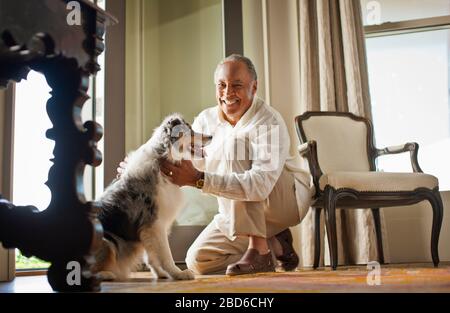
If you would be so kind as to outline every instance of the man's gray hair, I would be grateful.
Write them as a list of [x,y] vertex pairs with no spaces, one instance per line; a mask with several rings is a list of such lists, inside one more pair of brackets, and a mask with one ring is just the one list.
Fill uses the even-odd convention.
[[254,64],[253,63],[250,59],[244,56],[237,54],[232,54],[222,60],[217,66],[216,70],[214,74],[214,78],[216,78],[217,71],[219,66],[224,64],[224,63],[232,61],[241,62],[245,64],[253,80],[257,81],[257,75]]

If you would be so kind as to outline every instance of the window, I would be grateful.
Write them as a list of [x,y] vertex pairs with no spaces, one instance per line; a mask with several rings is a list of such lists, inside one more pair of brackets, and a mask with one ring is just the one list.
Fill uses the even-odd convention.
[[13,193],[13,202],[17,205],[27,205],[32,204],[40,210],[44,210],[49,205],[51,196],[49,188],[43,184],[47,181],[48,171],[52,164],[50,160],[53,156],[54,142],[47,139],[45,136],[45,131],[53,126],[46,112],[45,107],[47,101],[50,97],[51,88],[47,84],[45,78],[42,74],[33,71],[28,74],[27,79],[17,84],[15,89],[14,136]]
[[[418,1],[390,0],[388,1],[362,1],[365,25],[378,24],[366,27],[366,40],[369,80],[376,144],[379,148],[413,141],[419,143],[419,162],[424,172],[434,175],[439,179],[441,190],[450,190],[450,107],[450,29],[450,0]],[[378,158],[378,168],[387,171],[411,171],[409,155],[402,154]]]
[[[44,210],[50,204],[51,194],[49,188],[44,184],[47,180],[48,175],[48,171],[52,164],[50,160],[53,156],[54,142],[49,140],[45,136],[45,131],[53,126],[46,112],[45,107],[47,101],[50,97],[51,88],[47,84],[44,75],[32,71],[28,75],[27,79],[16,85],[15,92],[14,116],[13,189],[13,203],[17,205],[34,205],[40,210]],[[22,255],[20,251],[16,248],[16,270],[26,270],[48,268],[50,264],[34,257],[28,258]]]

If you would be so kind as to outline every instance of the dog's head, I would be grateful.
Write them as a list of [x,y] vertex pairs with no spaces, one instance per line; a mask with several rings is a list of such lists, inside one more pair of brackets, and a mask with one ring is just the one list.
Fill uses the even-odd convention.
[[167,158],[175,161],[179,161],[182,159],[189,159],[202,156],[202,149],[211,142],[213,136],[197,133],[192,129],[190,124],[185,121],[181,115],[176,113],[165,118],[160,127],[163,133],[167,154]]

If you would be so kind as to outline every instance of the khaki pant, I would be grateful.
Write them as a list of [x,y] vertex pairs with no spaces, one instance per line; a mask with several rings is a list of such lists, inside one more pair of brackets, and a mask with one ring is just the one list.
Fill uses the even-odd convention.
[[[197,274],[220,274],[224,273],[228,265],[238,261],[247,249],[248,243],[248,235],[263,235],[262,237],[270,238],[289,227],[297,225],[305,216],[309,207],[313,190],[305,183],[296,183],[296,173],[284,168],[280,177],[266,201],[258,202],[241,202],[230,216],[228,223],[235,237],[230,237],[230,235],[223,232],[218,224],[219,219],[214,219],[203,231],[188,250],[186,260],[187,267]],[[298,175],[304,179],[304,173]],[[241,161],[233,161],[237,164]],[[258,222],[262,218],[263,223]],[[245,170],[241,166],[240,170]],[[253,220],[249,221],[250,216]]]

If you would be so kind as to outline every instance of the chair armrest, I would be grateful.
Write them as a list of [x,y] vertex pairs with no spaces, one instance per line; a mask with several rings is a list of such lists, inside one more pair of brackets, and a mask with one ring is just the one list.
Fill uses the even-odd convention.
[[309,151],[311,142],[308,142],[298,145],[297,149],[300,155],[303,156]]
[[320,188],[319,183],[320,178],[323,174],[318,161],[317,150],[317,145],[316,141],[312,140],[298,146],[298,151],[300,155],[308,160],[308,163],[311,174],[313,177],[313,181],[316,191],[316,195],[320,192]]
[[403,145],[393,146],[375,150],[375,158],[380,156],[392,154],[397,154],[410,151],[410,156],[412,168],[414,172],[418,172],[423,173],[423,172],[418,163],[418,157],[417,159],[418,154],[419,144],[414,142],[410,142],[412,143],[407,143]]

